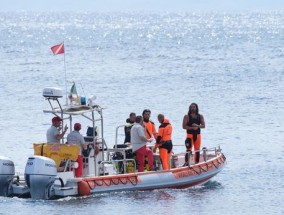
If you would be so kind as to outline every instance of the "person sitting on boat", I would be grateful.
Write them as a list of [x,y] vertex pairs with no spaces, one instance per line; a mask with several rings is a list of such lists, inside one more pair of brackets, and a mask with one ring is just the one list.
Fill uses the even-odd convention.
[[124,145],[126,143],[130,143],[130,131],[134,123],[136,118],[136,114],[132,112],[131,112],[128,119],[127,118],[126,123],[128,123],[128,125],[124,127],[125,135]]
[[[196,103],[192,103],[189,107],[189,109],[188,114],[185,115],[183,119],[183,129],[185,129],[187,133],[186,139],[185,142],[187,152],[191,152],[192,150],[192,144],[193,146],[195,151],[197,151],[194,156],[195,163],[199,163],[200,153],[199,151],[201,146],[201,133],[200,129],[205,127],[205,121],[203,115],[199,114],[199,111],[198,106]],[[188,153],[186,153],[185,161],[187,164],[188,160]]]
[[154,154],[156,152],[156,148],[159,147],[159,155],[162,162],[163,170],[169,170],[170,168],[170,159],[173,146],[171,138],[172,132],[172,127],[168,119],[165,119],[164,115],[163,114],[159,114],[158,116],[158,120],[161,124],[159,127],[158,133],[155,146],[154,146],[153,150]]
[[68,128],[66,124],[62,133],[60,133],[60,129],[61,123],[63,120],[59,117],[57,116],[52,118],[52,124],[50,128],[47,131],[46,135],[47,139],[47,143],[60,143],[60,141],[64,136]]
[[81,150],[77,159],[76,162],[78,162],[78,168],[75,169],[75,175],[76,177],[80,177],[82,176],[83,166],[83,161],[82,150],[86,150],[88,146],[87,145],[85,142],[84,138],[80,133],[79,131],[81,130],[81,124],[79,123],[75,123],[74,126],[74,130],[67,135],[67,140],[68,144],[75,144],[80,145]]
[[154,170],[153,161],[154,159],[152,150],[147,147],[146,144],[147,142],[151,142],[151,139],[147,139],[145,135],[145,129],[142,116],[137,116],[134,124],[132,128],[131,129],[131,137],[132,151],[136,153],[136,157],[138,164],[138,171],[140,172],[144,172],[145,156],[149,157],[148,158],[148,162],[150,170]]

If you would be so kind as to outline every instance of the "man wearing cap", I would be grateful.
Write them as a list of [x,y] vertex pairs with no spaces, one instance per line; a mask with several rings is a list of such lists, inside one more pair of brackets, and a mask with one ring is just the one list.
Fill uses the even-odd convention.
[[80,131],[81,129],[81,124],[79,123],[75,123],[74,126],[74,130],[67,135],[67,142],[70,144],[80,144],[83,148],[85,143],[84,137],[80,134],[79,130]]
[[66,124],[63,131],[60,135],[60,128],[59,130],[61,123],[62,119],[59,117],[57,116],[52,118],[52,124],[50,128],[48,129],[46,135],[48,144],[49,143],[60,143],[60,141],[64,136],[68,128]]
[[82,176],[83,166],[83,161],[82,152],[80,152],[84,149],[87,149],[87,145],[85,142],[84,138],[80,133],[79,131],[81,130],[81,124],[79,123],[75,123],[74,126],[74,130],[70,133],[67,136],[67,140],[68,144],[75,144],[80,145],[81,150],[80,151],[77,161],[79,166],[75,170],[75,175],[76,177],[80,177]]

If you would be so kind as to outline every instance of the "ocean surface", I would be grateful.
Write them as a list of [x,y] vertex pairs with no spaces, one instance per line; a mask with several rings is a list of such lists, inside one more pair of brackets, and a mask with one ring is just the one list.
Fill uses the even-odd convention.
[[[205,118],[206,128],[202,130],[202,146],[211,147],[221,145],[228,163],[223,171],[204,185],[189,189],[175,190],[170,189],[140,192],[122,192],[97,195],[85,198],[67,198],[51,201],[35,201],[28,199],[8,198],[0,197],[0,214],[39,214],[43,215],[62,214],[161,214],[165,215],[180,214],[208,214],[212,215],[227,214],[235,215],[242,214],[284,214],[284,62],[284,12],[219,13],[141,13],[56,13],[0,12],[0,147],[0,154],[10,158],[15,162],[17,172],[23,173],[27,157],[33,154],[33,143],[45,142],[46,131],[50,125],[51,115],[45,114],[46,102],[42,95],[43,88],[53,86],[70,89],[73,81],[77,83],[77,90],[82,95],[96,95],[98,104],[104,107],[104,131],[106,142],[110,147],[114,144],[116,126],[123,124],[130,112],[142,113],[143,109],[148,108],[152,110],[152,119],[158,128],[157,114],[162,113],[171,121],[174,129],[173,138],[175,154],[184,151],[185,132],[182,128],[182,120],[192,102],[198,103],[200,112]],[[64,42],[65,46],[66,73],[64,67],[64,55],[53,55],[49,47]],[[86,130],[87,124],[83,124],[82,133]],[[123,131],[118,137],[123,141]]]

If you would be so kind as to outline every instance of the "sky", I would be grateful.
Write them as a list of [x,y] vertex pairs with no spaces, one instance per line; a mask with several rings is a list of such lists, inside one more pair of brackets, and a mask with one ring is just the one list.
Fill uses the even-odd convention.
[[266,10],[284,10],[284,0],[0,0],[0,11],[102,11],[100,12],[109,11],[183,11],[233,11],[243,11]]

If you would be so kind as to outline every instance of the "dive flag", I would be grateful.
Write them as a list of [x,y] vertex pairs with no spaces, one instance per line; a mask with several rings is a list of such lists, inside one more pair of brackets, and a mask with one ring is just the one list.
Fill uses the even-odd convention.
[[64,52],[64,43],[63,43],[56,45],[52,47],[51,48],[52,51],[54,55],[61,54],[65,53]]

